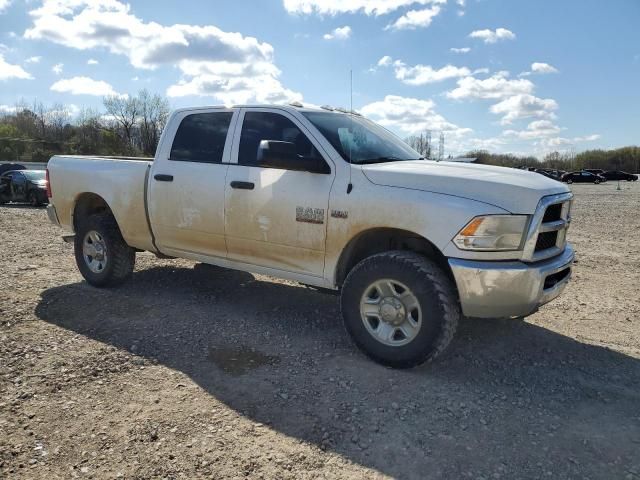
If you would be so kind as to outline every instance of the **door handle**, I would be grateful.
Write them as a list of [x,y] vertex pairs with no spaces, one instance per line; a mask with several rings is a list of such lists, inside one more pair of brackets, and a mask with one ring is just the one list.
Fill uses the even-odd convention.
[[156,181],[172,182],[173,181],[173,177],[172,175],[162,174],[157,174],[153,176]]
[[251,182],[237,181],[232,181],[230,184],[231,188],[238,189],[253,190],[255,186],[255,184]]

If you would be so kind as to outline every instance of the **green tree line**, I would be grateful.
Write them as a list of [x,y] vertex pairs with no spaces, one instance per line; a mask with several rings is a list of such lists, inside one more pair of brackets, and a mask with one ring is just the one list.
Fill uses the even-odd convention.
[[590,168],[608,170],[621,170],[633,173],[640,173],[640,146],[628,146],[620,148],[606,150],[600,149],[586,150],[576,154],[561,152],[550,152],[541,161],[532,156],[518,156],[510,154],[496,154],[482,150],[468,152],[465,156],[478,158],[476,163],[512,167],[530,167],[554,169],[569,171],[575,171]]
[[0,161],[47,161],[52,155],[59,154],[143,156],[153,156],[161,133],[166,123],[169,113],[169,103],[165,97],[142,90],[135,96],[122,96],[104,97],[103,102],[104,111],[84,107],[73,115],[70,108],[61,104],[46,105],[41,102],[35,101],[31,104],[21,101],[12,109],[0,115]]

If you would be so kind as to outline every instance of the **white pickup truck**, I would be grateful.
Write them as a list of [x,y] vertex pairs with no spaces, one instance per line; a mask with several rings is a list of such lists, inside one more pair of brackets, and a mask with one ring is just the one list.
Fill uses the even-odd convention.
[[574,252],[566,240],[572,195],[565,185],[536,173],[506,168],[424,160],[419,154],[385,129],[354,113],[297,106],[239,106],[179,109],[172,114],[159,143],[155,159],[55,156],[48,162],[49,219],[73,232],[77,266],[87,282],[98,287],[118,285],[132,274],[137,251],[150,251],[161,257],[179,257],[215,265],[269,275],[340,292],[343,321],[355,344],[374,360],[393,367],[411,367],[435,358],[451,341],[460,317],[525,317],[560,294],[570,278]]

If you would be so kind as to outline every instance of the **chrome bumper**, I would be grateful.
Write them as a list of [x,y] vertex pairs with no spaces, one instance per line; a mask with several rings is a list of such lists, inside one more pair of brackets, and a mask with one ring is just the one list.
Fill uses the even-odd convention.
[[50,203],[46,208],[48,217],[51,222],[55,225],[60,226],[60,223],[57,216],[57,213],[54,206]]
[[528,315],[536,311],[538,307],[551,301],[562,293],[571,276],[571,265],[574,259],[574,250],[568,243],[561,254],[551,259],[529,264],[517,261],[501,262],[474,261],[461,259],[450,258],[449,263],[457,285],[463,314],[468,317],[491,318],[520,317]]

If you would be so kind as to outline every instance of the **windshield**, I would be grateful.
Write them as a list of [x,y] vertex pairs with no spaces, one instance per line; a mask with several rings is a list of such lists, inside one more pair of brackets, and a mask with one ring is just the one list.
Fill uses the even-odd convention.
[[45,180],[46,171],[22,171],[21,172],[28,180],[32,181],[36,181]]
[[302,112],[311,122],[326,138],[344,159],[350,163],[361,164],[422,159],[420,154],[387,130],[366,119],[355,115],[327,112]]

